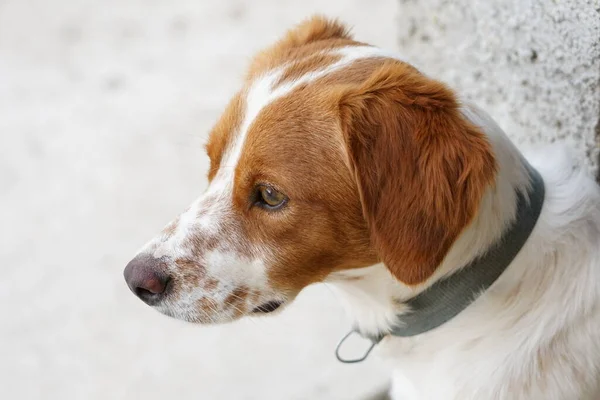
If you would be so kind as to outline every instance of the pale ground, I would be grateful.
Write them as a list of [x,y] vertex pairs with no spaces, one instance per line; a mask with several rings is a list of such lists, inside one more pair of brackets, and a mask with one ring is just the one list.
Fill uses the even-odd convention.
[[328,289],[312,287],[283,315],[217,327],[192,326],[163,317],[135,298],[123,283],[122,269],[138,248],[204,190],[207,161],[202,149],[208,130],[237,86],[249,55],[315,10],[350,21],[360,39],[396,49],[395,30],[396,0],[305,0],[149,1],[133,0],[0,0],[0,259],[3,274],[0,280],[0,394],[1,399],[364,399],[387,384],[385,369],[375,360],[352,366],[338,364],[332,355],[336,341],[349,327],[349,322]]

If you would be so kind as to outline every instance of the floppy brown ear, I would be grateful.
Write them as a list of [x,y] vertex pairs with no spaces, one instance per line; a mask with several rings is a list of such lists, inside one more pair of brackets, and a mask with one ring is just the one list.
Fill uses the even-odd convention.
[[494,181],[496,165],[490,146],[483,134],[460,114],[457,102],[452,92],[441,83],[428,79],[406,64],[390,61],[375,71],[367,81],[340,88],[338,101],[343,133],[351,166],[357,182],[365,219],[369,226],[372,241],[381,259],[398,280],[410,285],[421,283],[431,276],[463,229],[468,225],[476,213],[484,191]]
[[320,15],[314,15],[287,31],[285,35],[273,45],[258,53],[254,58],[249,69],[248,75],[252,77],[258,72],[272,68],[289,58],[294,51],[303,46],[314,43],[332,40],[346,41],[350,42],[352,38],[349,29],[342,23],[335,19],[330,19]]

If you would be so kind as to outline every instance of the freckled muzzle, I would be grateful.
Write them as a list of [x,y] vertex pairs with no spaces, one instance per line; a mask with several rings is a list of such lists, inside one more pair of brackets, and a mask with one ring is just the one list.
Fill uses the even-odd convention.
[[[182,272],[181,268],[199,271],[199,265],[195,262],[183,260],[177,260],[173,263],[169,257],[157,258],[147,253],[141,253],[129,262],[124,270],[124,277],[128,286],[133,293],[148,305],[155,307],[162,313],[175,318],[197,323],[217,323],[226,322],[250,314],[269,314],[281,309],[285,302],[281,300],[273,300],[258,291],[251,291],[242,285],[223,284],[215,279],[203,277],[194,277],[190,274]],[[201,289],[198,293],[193,292],[197,284]],[[184,294],[185,301],[180,297]]]

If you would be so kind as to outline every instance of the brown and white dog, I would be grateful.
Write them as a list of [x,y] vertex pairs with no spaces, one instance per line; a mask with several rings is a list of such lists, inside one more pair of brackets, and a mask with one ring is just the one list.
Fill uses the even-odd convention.
[[[500,128],[480,109],[462,102],[450,88],[426,76],[395,55],[353,40],[342,24],[316,16],[299,25],[253,59],[244,84],[213,129],[206,148],[211,161],[208,190],[141,250],[125,269],[127,284],[142,300],[167,315],[197,323],[223,323],[254,313],[268,313],[292,301],[306,285],[327,281],[341,294],[361,333],[368,336],[386,335],[410,310],[406,302],[444,278],[451,277],[493,246],[516,219],[518,196],[525,196],[531,183],[524,159]],[[600,192],[594,181],[559,147],[538,150],[526,159],[542,175],[546,192],[542,210],[532,233],[497,280],[464,310],[437,328],[412,337],[385,336],[378,349],[393,362],[392,394],[393,399],[561,399],[600,399]]]

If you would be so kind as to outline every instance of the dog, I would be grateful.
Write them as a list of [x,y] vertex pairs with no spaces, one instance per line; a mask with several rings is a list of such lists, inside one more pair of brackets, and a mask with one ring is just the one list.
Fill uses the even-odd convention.
[[252,58],[242,89],[235,95],[212,130],[206,148],[210,161],[207,191],[144,247],[123,271],[129,288],[142,300],[164,314],[194,323],[213,324],[284,309],[306,285],[324,281],[336,290],[355,321],[355,331],[379,344],[376,351],[391,362],[391,398],[409,400],[438,399],[536,399],[551,400],[600,399],[600,190],[589,173],[575,162],[568,150],[556,144],[522,154],[484,110],[461,99],[451,88],[429,77],[393,53],[354,40],[344,24],[317,15],[292,28],[284,37]]

